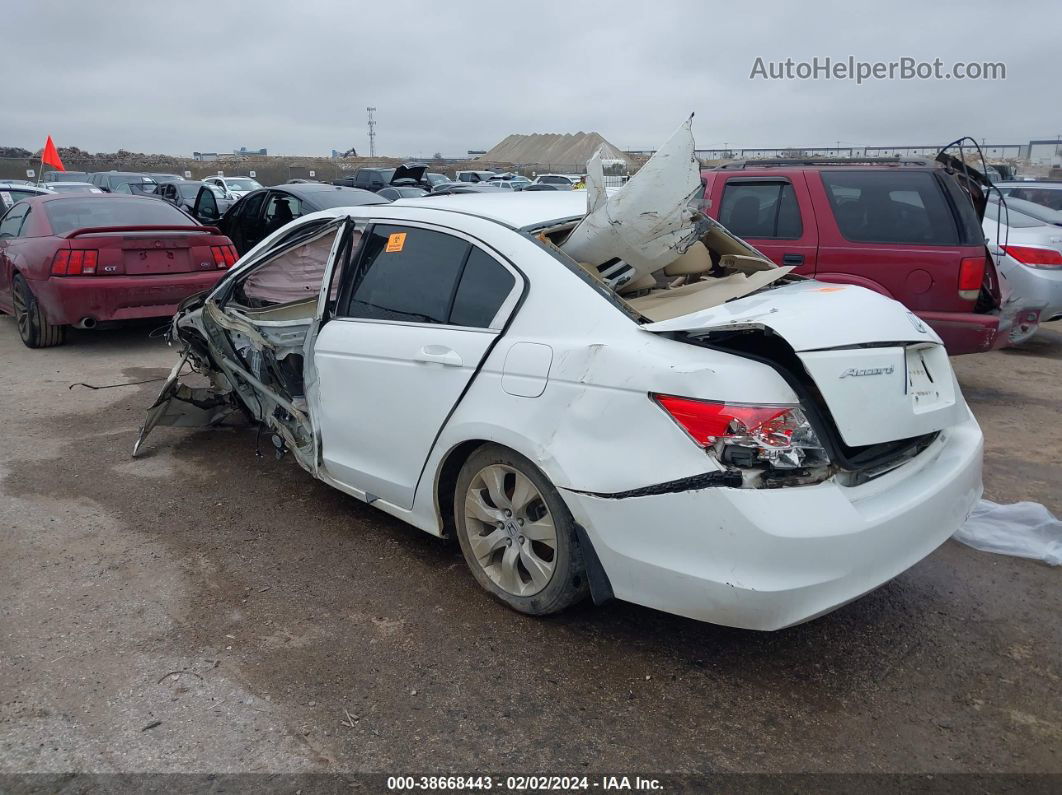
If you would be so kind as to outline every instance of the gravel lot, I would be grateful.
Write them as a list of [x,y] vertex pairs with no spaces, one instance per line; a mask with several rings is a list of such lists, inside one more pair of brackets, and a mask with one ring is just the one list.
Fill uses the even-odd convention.
[[[138,426],[160,383],[96,391],[68,385],[133,381],[163,376],[175,352],[147,336],[150,326],[71,334],[71,344],[44,352],[24,349],[10,318],[0,318],[0,398],[5,413],[0,464],[0,771],[304,771],[453,772],[746,771],[1062,772],[1060,571],[947,543],[921,564],[865,598],[809,624],[769,635],[719,628],[616,602],[600,608],[584,606],[546,621],[522,617],[489,600],[466,571],[458,550],[312,480],[291,461],[257,456],[254,430],[195,433],[160,428],[143,459],[129,458]],[[954,360],[964,389],[987,435],[986,496],[997,501],[1037,500],[1062,516],[1062,425],[1058,421],[1062,326],[1056,322],[1020,349]]]

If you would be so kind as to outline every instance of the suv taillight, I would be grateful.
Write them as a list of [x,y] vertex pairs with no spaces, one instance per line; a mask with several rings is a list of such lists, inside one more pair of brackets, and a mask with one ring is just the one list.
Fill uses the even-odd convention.
[[50,274],[60,276],[89,275],[95,275],[98,262],[98,250],[92,249],[61,249],[54,255]]
[[985,273],[986,261],[984,257],[970,257],[961,259],[958,282],[959,297],[964,300],[974,300],[978,298]]
[[1000,247],[1006,254],[1025,265],[1038,268],[1057,268],[1062,267],[1062,253],[1055,249],[1032,246],[1023,246],[1008,245]]

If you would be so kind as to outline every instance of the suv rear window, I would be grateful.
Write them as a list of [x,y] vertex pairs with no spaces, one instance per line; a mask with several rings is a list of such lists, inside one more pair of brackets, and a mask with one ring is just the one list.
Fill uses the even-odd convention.
[[840,231],[845,238],[854,242],[941,245],[960,245],[955,218],[941,187],[932,173],[927,171],[846,171],[820,171]]
[[125,198],[116,196],[84,198],[76,198],[74,194],[70,197],[44,202],[44,208],[54,234],[64,234],[79,228],[94,227],[157,225],[198,226],[197,222],[172,205],[161,200],[132,197]]
[[727,182],[721,202],[719,218],[721,224],[738,237],[764,239],[799,239],[803,233],[801,217],[793,186],[787,181],[745,181],[732,179]]

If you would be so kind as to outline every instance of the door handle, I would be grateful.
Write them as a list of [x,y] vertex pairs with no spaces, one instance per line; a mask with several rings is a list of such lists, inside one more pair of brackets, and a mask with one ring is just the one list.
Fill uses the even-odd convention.
[[802,265],[805,259],[804,255],[800,254],[784,254],[782,260],[783,265],[790,265],[795,266]]
[[445,346],[435,345],[423,346],[414,357],[414,361],[426,363],[436,363],[448,366],[462,366],[463,361],[459,354],[452,349]]

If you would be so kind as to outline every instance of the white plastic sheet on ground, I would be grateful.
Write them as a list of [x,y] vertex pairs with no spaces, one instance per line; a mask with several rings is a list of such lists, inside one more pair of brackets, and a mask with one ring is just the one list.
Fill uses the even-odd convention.
[[1062,521],[1057,519],[1040,503],[1022,502],[1006,505],[1002,505],[986,500],[981,500],[974,509],[967,521],[953,536],[958,541],[983,551],[1041,560],[1053,566],[1062,565]]

